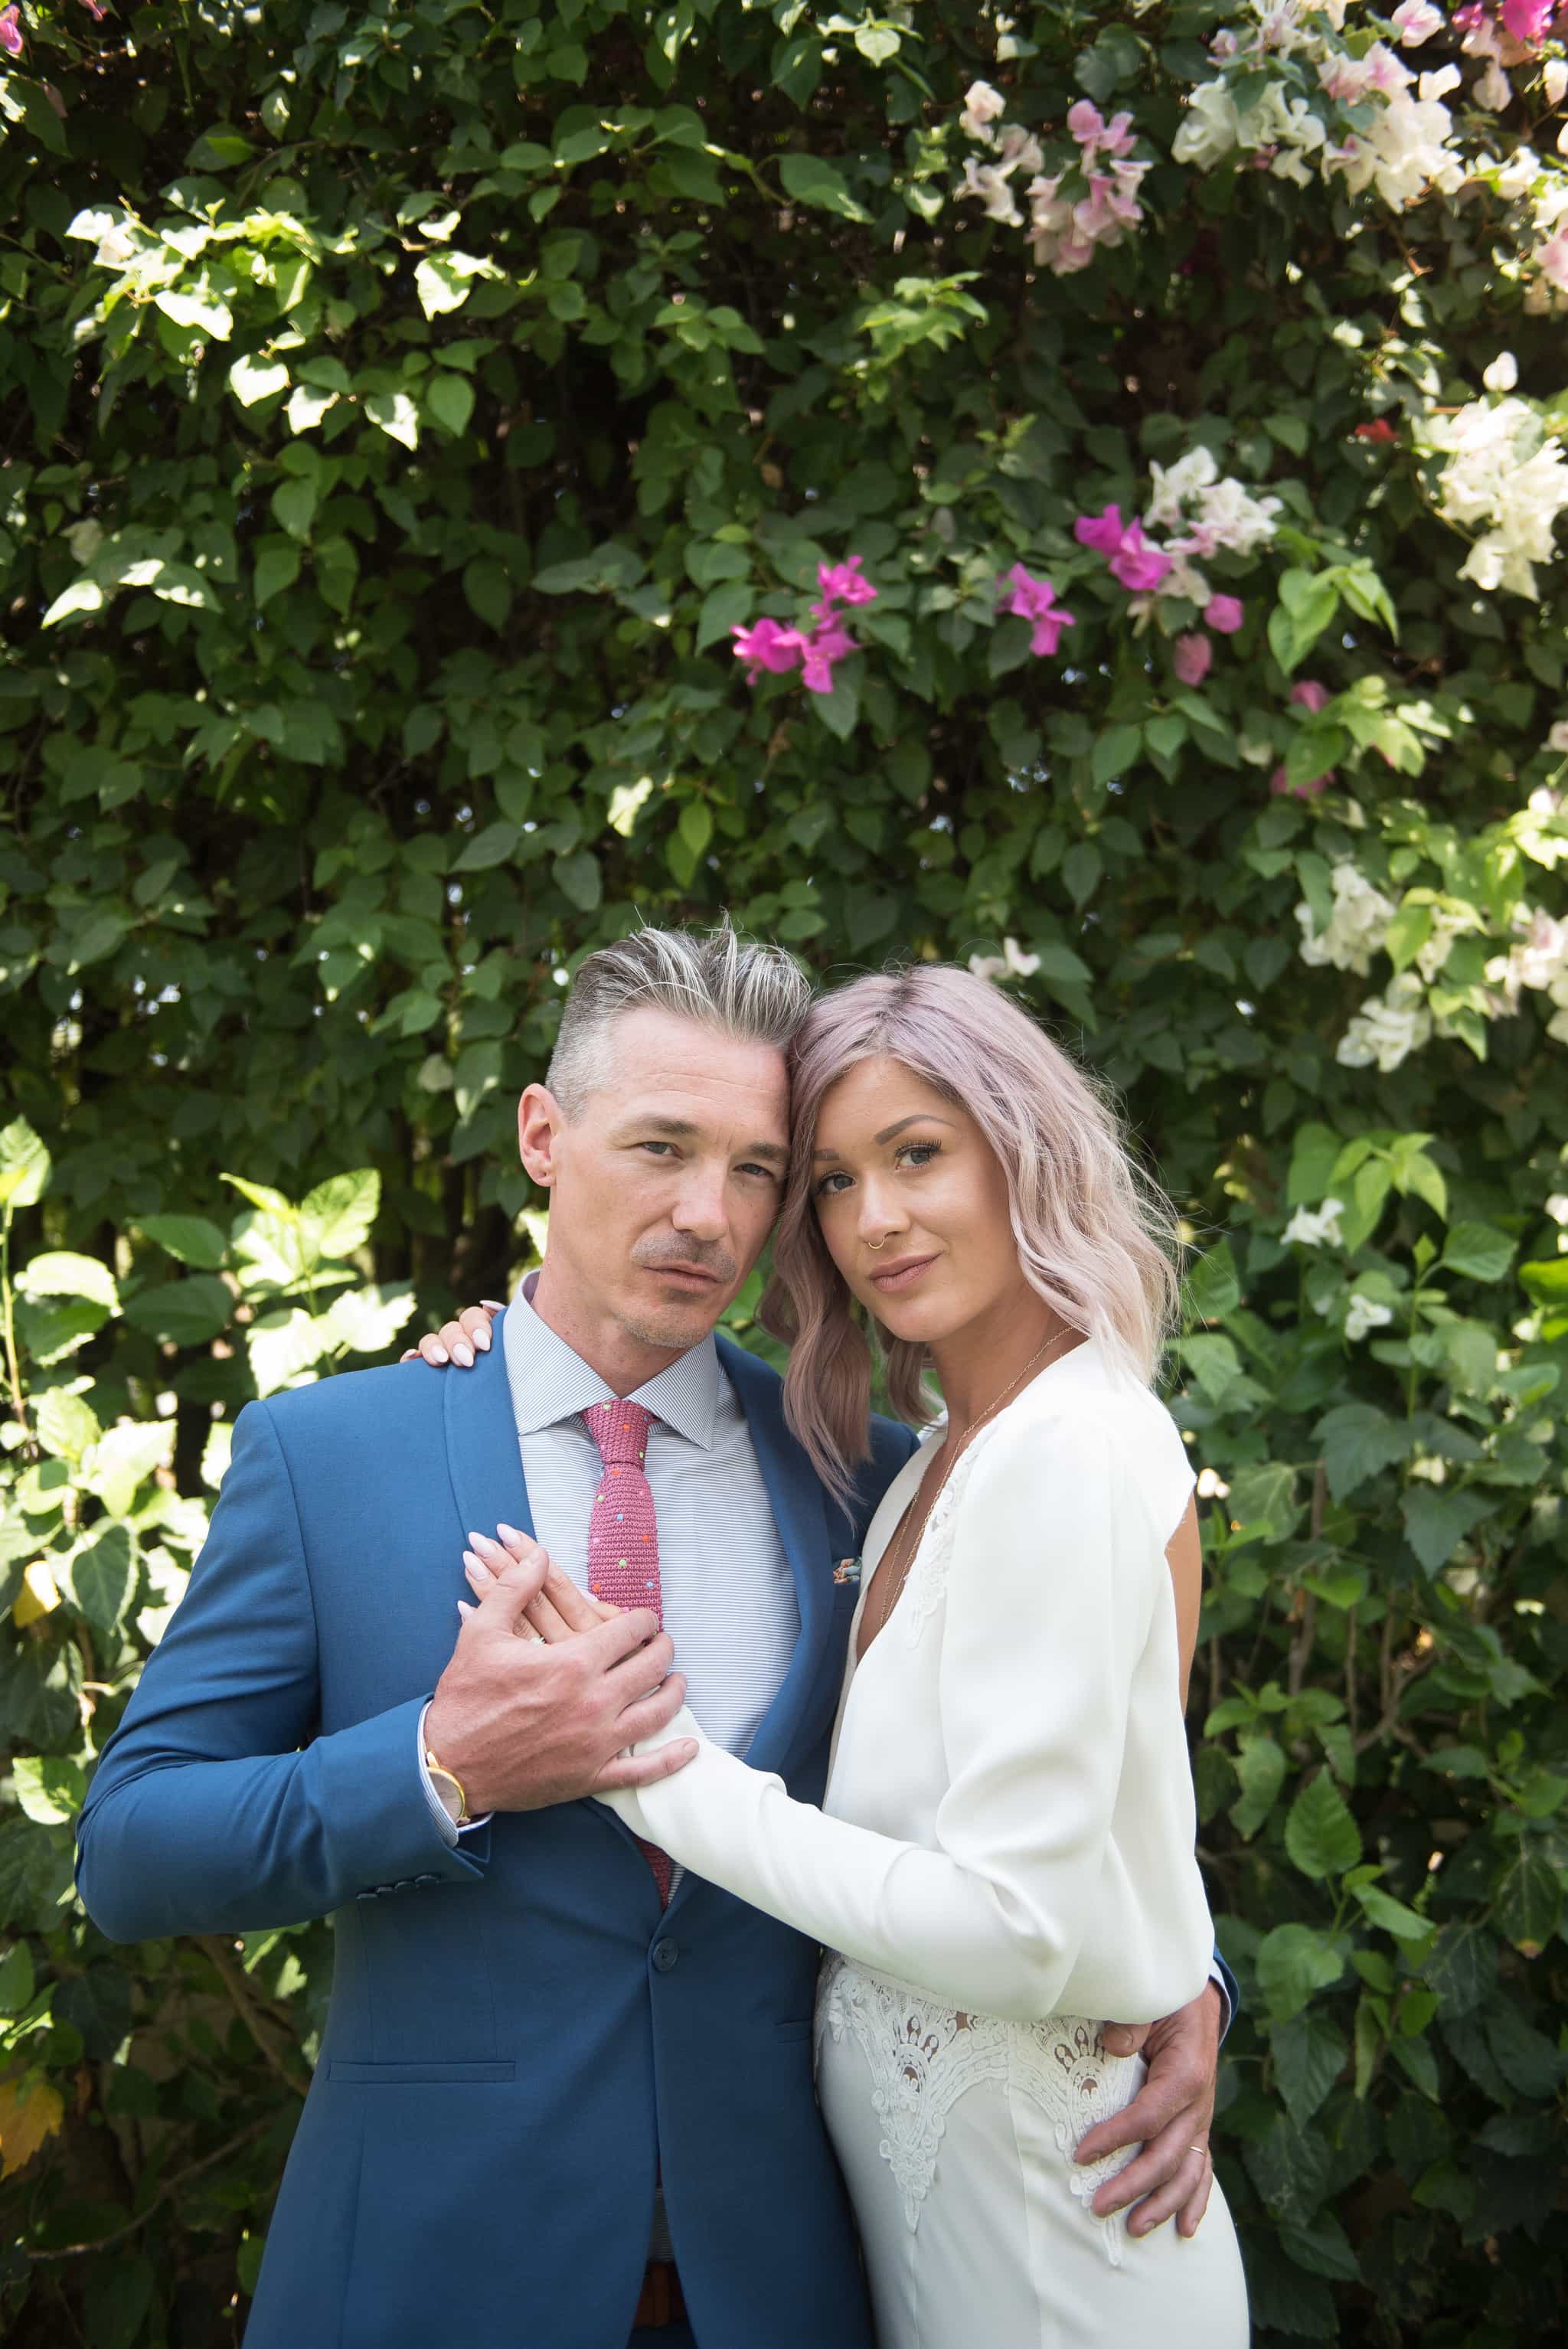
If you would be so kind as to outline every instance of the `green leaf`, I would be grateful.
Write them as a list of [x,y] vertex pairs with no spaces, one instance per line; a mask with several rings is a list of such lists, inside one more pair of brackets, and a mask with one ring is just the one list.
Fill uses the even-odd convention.
[[325,1319],[331,1345],[354,1353],[375,1353],[387,1350],[417,1309],[413,1291],[407,1284],[384,1288],[373,1284],[336,1298]]
[[17,1803],[25,1816],[38,1825],[49,1826],[68,1824],[78,1814],[86,1794],[86,1775],[82,1764],[59,1754],[17,1755],[10,1764]]
[[325,1317],[314,1317],[297,1306],[289,1310],[268,1314],[256,1320],[246,1332],[247,1351],[258,1394],[263,1398],[285,1387],[321,1360],[332,1342]]
[[76,1464],[98,1441],[103,1429],[86,1400],[59,1387],[46,1392],[36,1402],[35,1422],[38,1441],[49,1454]]
[[244,406],[253,406],[288,388],[290,378],[287,367],[280,361],[266,361],[255,356],[242,356],[231,366],[228,380],[236,398]]
[[33,1206],[43,1196],[51,1171],[51,1156],[38,1135],[25,1119],[17,1119],[0,1132],[0,1207],[15,1210]]
[[869,226],[872,216],[853,198],[841,171],[820,157],[789,151],[779,159],[779,177],[788,195],[799,203],[830,212],[843,219]]
[[1545,1858],[1524,1850],[1504,1874],[1494,1896],[1492,1912],[1495,1922],[1508,1941],[1528,1960],[1538,1956],[1557,1929],[1563,1895],[1557,1872]]
[[1303,2128],[1320,2106],[1349,2061],[1349,2052],[1343,2033],[1326,2013],[1309,2007],[1287,2019],[1273,2023],[1268,2036],[1279,2086],[1291,2119]]
[[298,546],[275,538],[270,538],[263,542],[257,555],[253,576],[253,591],[254,605],[258,610],[297,581],[302,566],[302,557]]
[[450,370],[438,368],[428,378],[425,390],[425,405],[437,422],[455,437],[466,431],[475,406],[475,392],[472,383],[465,377]]
[[511,584],[504,564],[489,558],[477,558],[467,564],[463,574],[463,592],[472,612],[489,626],[499,631],[504,626],[513,604]]
[[140,1219],[139,1228],[160,1247],[179,1260],[204,1270],[215,1270],[223,1261],[229,1246],[225,1236],[217,1225],[206,1218],[189,1215],[151,1216]]
[[843,673],[842,669],[835,678],[831,691],[829,695],[810,694],[808,698],[816,715],[830,732],[841,740],[847,740],[856,728],[860,715],[860,692],[858,681]]
[[124,1302],[125,1319],[158,1340],[184,1347],[204,1344],[222,1333],[230,1322],[235,1300],[225,1282],[214,1275],[201,1274],[181,1280],[154,1285],[137,1292]]
[[1429,1920],[1374,1884],[1361,1884],[1355,1887],[1355,1897],[1370,1922],[1401,1942],[1426,1941],[1435,1930]]
[[129,1528],[121,1522],[108,1525],[97,1539],[74,1554],[68,1568],[68,1588],[76,1608],[96,1630],[105,1636],[116,1629],[123,1618],[135,1581],[135,1547]]
[[315,477],[307,476],[288,478],[275,490],[271,500],[271,512],[282,529],[293,537],[303,540],[308,537],[315,512],[318,495],[318,485]]
[[1138,726],[1122,723],[1110,726],[1097,735],[1090,757],[1091,773],[1096,784],[1106,785],[1135,765],[1141,752],[1141,734]]
[[1268,1816],[1284,1781],[1286,1764],[1284,1751],[1274,1740],[1265,1735],[1251,1734],[1239,1739],[1235,1765],[1243,1790],[1242,1796],[1231,1808],[1230,1816],[1240,1835],[1249,1841]]
[[556,884],[569,901],[582,912],[592,912],[599,905],[602,896],[602,875],[597,857],[591,851],[583,850],[573,854],[555,859],[553,869]]
[[366,1167],[333,1177],[315,1187],[300,1204],[299,1217],[306,1248],[321,1261],[346,1257],[367,1242],[380,1206],[381,1179],[377,1169]]
[[64,1296],[81,1298],[106,1308],[111,1314],[119,1309],[119,1289],[113,1275],[102,1260],[67,1251],[48,1251],[32,1258],[23,1268],[16,1284],[19,1293],[30,1299]]
[[143,2323],[152,2302],[157,2278],[152,2261],[143,2253],[93,2261],[82,2301],[88,2349],[131,2349],[142,2335]]
[[1267,2011],[1275,2022],[1285,2022],[1301,2013],[1316,1991],[1336,1983],[1344,1971],[1343,1955],[1327,1934],[1300,1922],[1290,1922],[1275,1927],[1260,1944],[1255,1958],[1256,1980]]
[[1234,1257],[1228,1241],[1222,1240],[1192,1264],[1187,1274],[1185,1287],[1185,1311],[1188,1320],[1205,1322],[1218,1321],[1233,1311],[1240,1301],[1240,1281]]
[[706,595],[699,613],[695,643],[696,651],[702,652],[712,643],[728,640],[732,627],[745,623],[755,595],[747,579],[737,579],[719,583]]
[[1354,1818],[1326,1771],[1320,1771],[1301,1791],[1291,1806],[1284,1827],[1285,1849],[1299,1872],[1315,1880],[1344,1874],[1358,1863],[1362,1851],[1361,1837]]
[[1350,1403],[1336,1407],[1320,1420],[1312,1433],[1324,1455],[1330,1492],[1336,1502],[1345,1498],[1381,1470],[1408,1456],[1414,1444],[1408,1423],[1396,1421],[1370,1403]]
[[486,827],[470,839],[454,860],[450,869],[455,873],[489,870],[506,862],[515,852],[522,837],[521,827],[514,823],[499,823]]
[[1505,1278],[1515,1244],[1505,1235],[1484,1224],[1460,1221],[1449,1229],[1442,1251],[1439,1267],[1482,1281],[1494,1282]]
[[1459,1546],[1475,1527],[1493,1513],[1497,1502],[1485,1495],[1471,1491],[1454,1492],[1424,1483],[1413,1485],[1401,1497],[1400,1510],[1408,1540],[1428,1576],[1436,1575],[1449,1560]]

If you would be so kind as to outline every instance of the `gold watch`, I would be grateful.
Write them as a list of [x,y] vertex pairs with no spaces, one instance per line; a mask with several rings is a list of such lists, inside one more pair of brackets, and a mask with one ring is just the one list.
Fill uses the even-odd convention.
[[[427,1745],[423,1756],[438,1800],[459,1828],[472,1823],[466,1795],[460,1781],[454,1773],[440,1763],[433,1749]],[[456,1809],[451,1798],[455,1795]]]

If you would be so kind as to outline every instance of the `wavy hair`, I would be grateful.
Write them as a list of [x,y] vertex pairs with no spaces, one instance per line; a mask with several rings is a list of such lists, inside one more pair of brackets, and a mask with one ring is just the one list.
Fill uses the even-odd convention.
[[831,1087],[854,1065],[878,1056],[895,1060],[975,1120],[1006,1174],[1011,1224],[1023,1278],[1063,1319],[1102,1343],[1112,1361],[1150,1385],[1179,1313],[1181,1245],[1175,1206],[1133,1160],[1115,1102],[1000,988],[960,968],[930,964],[862,977],[818,999],[791,1043],[792,1147],[789,1184],[775,1241],[773,1278],[759,1311],[764,1326],[791,1347],[783,1395],[789,1422],[830,1491],[847,1498],[857,1465],[867,1458],[873,1361],[882,1356],[892,1408],[912,1424],[936,1416],[923,1382],[931,1360],[925,1346],[894,1338],[858,1304],[831,1259],[812,1204],[812,1159],[821,1103]]

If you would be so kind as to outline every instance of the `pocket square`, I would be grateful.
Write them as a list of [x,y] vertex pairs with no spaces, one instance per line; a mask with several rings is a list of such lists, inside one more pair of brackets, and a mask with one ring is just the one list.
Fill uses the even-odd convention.
[[843,1559],[837,1563],[833,1570],[833,1581],[836,1586],[858,1587],[861,1578],[862,1560],[859,1556]]

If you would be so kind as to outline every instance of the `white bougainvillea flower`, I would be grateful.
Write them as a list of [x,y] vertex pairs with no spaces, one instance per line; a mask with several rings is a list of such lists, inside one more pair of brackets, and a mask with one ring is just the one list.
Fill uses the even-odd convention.
[[1313,966],[1332,966],[1362,976],[1369,974],[1372,956],[1381,949],[1396,908],[1348,859],[1336,863],[1331,876],[1334,902],[1328,925],[1321,934],[1315,933],[1311,907],[1305,900],[1295,907],[1303,934],[1299,950],[1303,960]]
[[990,144],[995,135],[989,126],[1006,111],[1006,98],[993,86],[982,80],[976,80],[967,89],[964,108],[959,116],[960,127],[970,139]]
[[1192,165],[1202,171],[1212,169],[1238,144],[1240,118],[1224,80],[1219,79],[1199,86],[1192,92],[1171,148],[1172,157],[1177,163]]
[[1402,47],[1412,48],[1421,46],[1443,26],[1444,19],[1440,10],[1429,5],[1428,0],[1401,0],[1401,5],[1394,10],[1391,20]]
[[1023,226],[1023,218],[1010,187],[1006,168],[978,162],[973,156],[965,160],[962,192],[980,200],[988,217],[1004,224]]
[[1004,939],[1004,950],[1001,956],[973,955],[967,967],[975,976],[996,981],[1031,976],[1039,969],[1039,955],[1024,952],[1015,937],[1008,936]]
[[1298,1207],[1283,1233],[1284,1242],[1315,1247],[1344,1247],[1344,1240],[1339,1220],[1345,1203],[1333,1196],[1325,1199],[1319,1208],[1312,1209],[1305,1206]]
[[1353,1291],[1349,1299],[1344,1327],[1345,1337],[1353,1343],[1367,1336],[1373,1329],[1388,1325],[1393,1320],[1393,1309],[1387,1305],[1368,1298],[1359,1291]]

